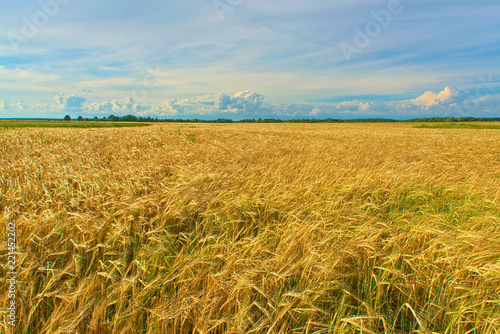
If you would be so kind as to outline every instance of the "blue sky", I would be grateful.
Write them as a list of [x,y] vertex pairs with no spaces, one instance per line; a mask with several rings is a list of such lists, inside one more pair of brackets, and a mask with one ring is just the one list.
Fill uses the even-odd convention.
[[132,114],[165,118],[230,118],[277,117],[285,119],[302,117],[335,118],[384,117],[400,119],[435,116],[500,116],[500,4],[496,1],[429,1],[425,0],[315,1],[208,0],[140,1],[117,0],[99,1],[53,0],[25,1],[3,0],[0,16],[0,118],[23,117],[101,116]]

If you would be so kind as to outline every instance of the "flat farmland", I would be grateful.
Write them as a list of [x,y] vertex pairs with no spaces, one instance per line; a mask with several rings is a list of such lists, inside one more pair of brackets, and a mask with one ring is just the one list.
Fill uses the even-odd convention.
[[[10,128],[0,129],[0,203],[1,241],[0,278],[8,277],[8,222],[15,223],[18,242],[16,260],[16,333],[451,333],[500,333],[500,129],[415,128],[413,123],[337,124],[191,124],[166,123],[136,128]],[[9,305],[9,284],[0,284],[0,306]],[[0,313],[0,332],[7,332],[8,313]]]

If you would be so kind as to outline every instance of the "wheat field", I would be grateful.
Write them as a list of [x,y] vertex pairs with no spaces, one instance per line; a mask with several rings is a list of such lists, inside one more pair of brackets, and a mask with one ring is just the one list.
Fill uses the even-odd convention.
[[6,223],[16,223],[17,243],[16,326],[8,325],[7,312],[0,313],[0,333],[422,333],[500,333],[500,130],[488,129],[418,129],[407,123],[370,124],[167,124],[138,128],[74,129],[26,128],[0,130],[0,181],[1,263],[0,308],[8,304]]

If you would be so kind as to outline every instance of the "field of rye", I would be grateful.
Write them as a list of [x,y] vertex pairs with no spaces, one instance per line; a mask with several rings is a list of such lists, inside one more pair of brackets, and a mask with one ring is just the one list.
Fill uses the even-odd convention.
[[7,262],[7,221],[16,223],[17,244],[16,326],[9,326],[6,312],[0,312],[0,333],[29,333],[447,333],[500,333],[500,129],[419,129],[404,123],[368,124],[165,124],[136,128],[109,128],[89,129],[67,128],[17,128],[0,130],[0,276],[0,309],[8,305]]

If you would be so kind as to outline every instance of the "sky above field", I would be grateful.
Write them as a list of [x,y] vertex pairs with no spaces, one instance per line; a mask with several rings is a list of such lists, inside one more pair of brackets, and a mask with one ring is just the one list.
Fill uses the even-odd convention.
[[400,119],[437,116],[500,116],[500,5],[498,1],[360,0],[271,1],[253,0],[146,0],[142,1],[116,0],[99,1],[53,0],[28,1],[2,0],[0,15],[0,118],[23,117],[61,118],[66,115],[87,117],[130,114],[163,118],[283,118],[350,118],[379,117]]

